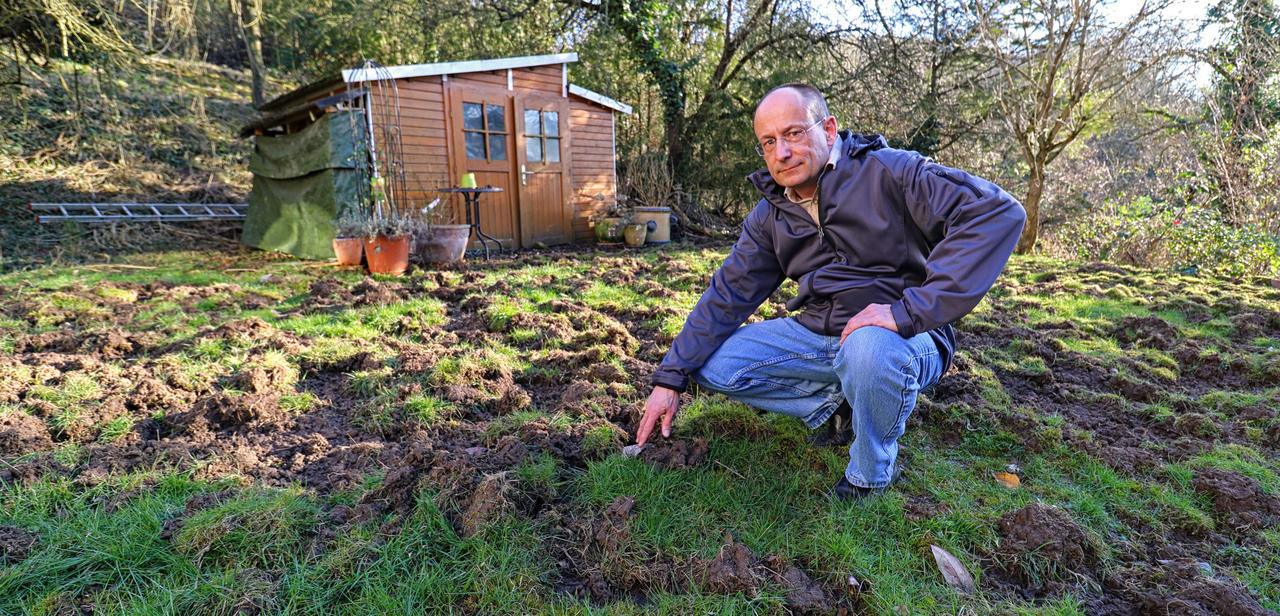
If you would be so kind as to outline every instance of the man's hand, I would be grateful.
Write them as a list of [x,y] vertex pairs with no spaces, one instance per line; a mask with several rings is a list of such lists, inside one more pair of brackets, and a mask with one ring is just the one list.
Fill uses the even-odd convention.
[[671,425],[679,405],[679,392],[660,386],[655,386],[645,405],[645,411],[637,432],[637,445],[643,446],[649,437],[658,418],[662,417],[661,429],[663,437],[669,437]]
[[843,344],[846,338],[856,329],[866,326],[879,326],[897,333],[897,327],[889,305],[885,304],[870,304],[850,319],[843,329],[840,338],[840,343]]

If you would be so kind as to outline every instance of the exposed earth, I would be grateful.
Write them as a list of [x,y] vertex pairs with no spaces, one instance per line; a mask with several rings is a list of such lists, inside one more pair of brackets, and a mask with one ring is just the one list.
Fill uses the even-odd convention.
[[[400,280],[353,279],[315,268],[303,298],[288,301],[228,285],[110,282],[4,294],[0,311],[30,327],[12,336],[13,354],[0,357],[0,402],[26,410],[0,415],[0,483],[25,483],[56,472],[86,487],[130,471],[160,466],[191,471],[199,478],[237,477],[241,485],[299,486],[322,495],[357,488],[371,473],[384,479],[357,503],[325,510],[329,532],[383,518],[392,533],[423,488],[434,490],[458,533],[470,537],[501,515],[560,521],[555,589],[603,604],[694,584],[710,592],[752,596],[767,587],[782,589],[788,608],[798,613],[861,613],[864,608],[843,579],[776,554],[754,553],[727,532],[714,558],[648,552],[632,542],[632,520],[640,503],[621,497],[599,511],[576,510],[566,497],[513,481],[511,469],[534,456],[549,454],[569,467],[583,468],[633,442],[645,381],[671,341],[659,324],[684,312],[668,305],[592,307],[575,296],[597,279],[649,298],[675,297],[672,285],[701,289],[707,278],[674,252],[649,263],[622,252],[596,254],[581,279],[542,274],[533,285],[556,298],[533,303],[534,310],[506,311],[515,285],[492,273],[577,260],[571,253],[545,252],[440,270],[417,270]],[[1273,467],[1280,448],[1280,357],[1258,340],[1280,340],[1280,292],[1252,282],[1224,283],[1193,299],[1184,280],[1132,283],[1138,272],[1106,265],[1042,273],[1015,264],[981,311],[958,324],[960,358],[911,418],[909,432],[926,432],[936,448],[990,419],[1032,453],[1065,445],[1096,457],[1125,477],[1154,482],[1165,467],[1233,442],[1262,453]],[[1095,614],[1269,614],[1249,588],[1207,561],[1224,545],[1269,549],[1260,533],[1280,522],[1280,497],[1238,470],[1199,468],[1189,478],[1194,491],[1212,505],[1213,521],[1104,546],[1066,509],[1035,502],[990,522],[999,548],[980,555],[979,588],[992,596],[1035,602],[1072,594]],[[317,351],[311,338],[241,311],[273,310],[273,321],[308,315],[339,315],[350,307],[387,306],[424,297],[443,303],[442,321],[402,316],[347,352]],[[1028,323],[1026,297],[1066,293],[1103,299],[1142,294],[1151,316]],[[643,462],[666,469],[714,466],[706,441],[677,433],[672,441],[658,441],[638,455]],[[177,336],[139,323],[141,310],[160,301],[208,319],[194,334]],[[0,526],[0,564],[18,563],[38,548],[37,537],[16,527]],[[234,373],[214,364],[205,375],[183,367],[210,349],[233,350],[245,358]],[[216,492],[195,497],[164,529],[171,536],[188,517],[228,497]],[[903,495],[911,516],[926,517],[949,505],[918,493]],[[1115,362],[1103,359],[1064,339],[1104,339],[1120,351]],[[90,396],[68,404],[47,393],[86,380],[96,384]],[[520,349],[530,368],[521,370],[485,350],[497,342]],[[1248,392],[1250,403],[1206,407],[1204,395],[1218,391]],[[413,410],[423,396],[448,403],[438,421]],[[1187,334],[1191,327],[1216,319],[1225,335],[1211,339]],[[529,409],[575,421],[503,421]],[[81,455],[70,463],[53,453],[69,442],[81,445]],[[1015,404],[993,409],[989,391],[996,384]],[[758,430],[724,437],[763,441],[771,433]],[[110,441],[101,432],[111,424],[127,428]],[[785,293],[767,303],[776,315]],[[1146,520],[1124,521],[1140,532]]]

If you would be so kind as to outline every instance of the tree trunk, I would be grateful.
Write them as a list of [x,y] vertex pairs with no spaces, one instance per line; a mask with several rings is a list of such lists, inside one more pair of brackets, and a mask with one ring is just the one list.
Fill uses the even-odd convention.
[[260,107],[265,101],[265,67],[261,39],[262,0],[248,0],[249,15],[245,15],[245,6],[242,0],[229,0],[231,12],[236,20],[236,24],[245,46],[251,73],[251,90],[254,107]]
[[1023,204],[1027,216],[1025,225],[1015,249],[1017,254],[1028,254],[1033,250],[1038,237],[1039,219],[1039,208],[1043,193],[1045,178],[1045,163],[1034,159],[1031,163],[1031,168],[1026,197]]

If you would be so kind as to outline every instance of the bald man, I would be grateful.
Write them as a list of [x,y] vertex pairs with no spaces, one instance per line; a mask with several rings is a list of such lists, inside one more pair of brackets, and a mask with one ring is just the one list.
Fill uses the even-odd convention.
[[[754,114],[755,149],[768,167],[748,177],[763,197],[744,222],[742,234],[686,321],[651,381],[653,388],[637,431],[637,444],[644,445],[660,422],[662,437],[669,437],[681,394],[691,381],[757,408],[798,418],[813,430],[827,423],[827,431],[813,439],[817,445],[849,445],[849,465],[828,493],[839,500],[855,500],[882,492],[898,478],[898,445],[919,391],[934,384],[950,364],[956,347],[952,323],[972,310],[993,284],[1009,259],[1025,221],[1023,206],[996,185],[911,152],[889,148],[882,137],[839,130],[821,93],[810,85],[792,83],[773,88],[759,103]],[[791,316],[742,325],[787,278],[798,282],[798,294],[786,304]]]

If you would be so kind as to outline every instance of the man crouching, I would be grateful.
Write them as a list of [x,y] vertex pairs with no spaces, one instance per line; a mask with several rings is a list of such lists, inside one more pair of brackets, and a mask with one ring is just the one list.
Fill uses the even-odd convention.
[[[897,478],[898,443],[920,390],[933,385],[950,364],[956,348],[952,323],[972,310],[995,282],[1015,246],[1026,217],[1021,205],[996,185],[911,152],[889,148],[882,137],[839,131],[820,91],[806,84],[786,84],[773,89],[759,102],[754,115],[755,148],[768,167],[748,177],[763,197],[744,222],[742,234],[692,311],[652,379],[653,387],[637,432],[637,444],[644,445],[658,420],[666,438],[689,380],[754,407],[798,418],[814,429],[831,420],[820,444],[849,444],[849,465],[829,493],[845,501],[881,492]],[[798,293],[786,306],[798,315],[741,325],[788,278],[798,282]]]

